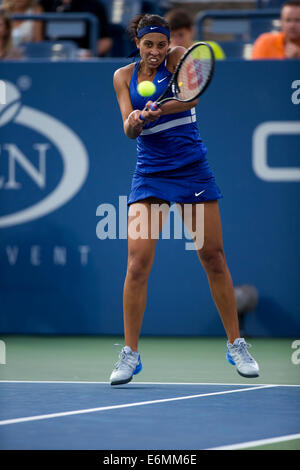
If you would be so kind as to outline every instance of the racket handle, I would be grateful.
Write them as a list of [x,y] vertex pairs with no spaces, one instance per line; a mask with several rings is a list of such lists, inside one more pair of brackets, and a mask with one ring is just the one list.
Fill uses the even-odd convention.
[[[158,108],[157,104],[154,102],[150,107],[150,108],[152,111],[156,111]],[[142,115],[141,113],[139,117],[142,121],[146,121],[146,120]],[[145,111],[148,111],[148,109],[146,106]]]
[[157,104],[154,102],[150,107],[150,108],[152,111],[156,111],[158,108]]

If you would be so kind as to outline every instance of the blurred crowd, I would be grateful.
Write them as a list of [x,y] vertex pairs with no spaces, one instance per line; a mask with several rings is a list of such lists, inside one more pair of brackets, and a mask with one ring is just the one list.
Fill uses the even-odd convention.
[[[117,56],[112,54],[113,48],[116,43],[124,40],[122,36],[118,36],[112,29],[112,25],[109,20],[105,4],[99,0],[4,0],[0,1],[0,59],[15,59],[26,58],[26,45],[49,42],[54,39],[49,36],[46,27],[47,23],[39,18],[35,21],[30,17],[26,19],[16,19],[13,15],[37,15],[47,13],[92,13],[99,20],[99,36],[97,42],[96,53],[97,57]],[[266,32],[258,37],[253,46],[251,59],[293,59],[300,58],[300,0],[288,0],[281,7],[281,30],[277,32]],[[185,8],[174,8],[164,14],[169,23],[171,31],[171,47],[181,45],[187,48],[197,40],[196,30],[192,17]],[[71,41],[75,46],[77,53],[76,57],[87,59],[93,55],[90,49],[89,34],[89,27],[88,23],[81,37],[56,37],[55,40]],[[218,41],[206,41],[210,43],[218,60],[224,60],[227,56]]]
[[[10,17],[13,15],[35,15],[45,13],[91,13],[96,16],[99,22],[100,30],[97,46],[97,52],[99,57],[103,57],[109,52],[112,47],[112,39],[110,33],[105,6],[98,0],[85,0],[84,2],[80,0],[3,0],[0,8],[0,58],[13,58],[22,55],[22,45],[29,43],[36,43],[48,39],[44,22],[30,19],[26,20],[17,20]],[[85,33],[79,38],[69,38],[76,43],[79,48],[87,51],[87,55],[89,55],[89,32],[87,27]]]

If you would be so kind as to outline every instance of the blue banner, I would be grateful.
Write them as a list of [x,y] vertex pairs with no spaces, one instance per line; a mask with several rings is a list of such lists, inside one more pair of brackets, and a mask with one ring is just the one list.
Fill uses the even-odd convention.
[[[125,61],[102,60],[85,63],[2,63],[0,79],[0,207],[0,329],[1,333],[98,334],[123,334],[122,292],[127,260],[127,198],[136,161],[136,142],[124,136],[121,117],[112,84],[113,74]],[[250,284],[256,286],[259,296],[258,307],[246,317],[246,334],[261,336],[294,336],[300,333],[299,257],[300,107],[300,81],[298,62],[251,62],[218,62],[214,79],[197,106],[197,120],[201,135],[208,148],[208,159],[224,197],[220,202],[226,257],[235,285]],[[190,241],[185,235],[180,239],[160,239],[157,245],[155,260],[149,281],[147,306],[141,334],[156,335],[223,335],[224,331],[209,290],[206,276],[194,250],[188,249]]]

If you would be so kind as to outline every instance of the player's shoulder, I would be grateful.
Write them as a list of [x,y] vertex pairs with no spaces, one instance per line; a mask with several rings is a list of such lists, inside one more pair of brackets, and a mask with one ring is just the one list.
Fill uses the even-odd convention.
[[186,49],[184,47],[180,46],[176,46],[168,51],[167,58],[167,67],[173,69],[172,72],[173,72],[177,64],[180,59],[184,54],[186,51]]
[[176,46],[174,47],[168,51],[168,58],[174,59],[178,61],[184,54],[186,52],[186,48],[181,46]]
[[125,78],[131,75],[135,66],[135,63],[131,63],[118,69],[114,72],[114,78],[118,78],[120,79]]
[[114,72],[113,83],[114,81],[114,86],[117,87],[121,86],[123,84],[127,84],[129,87],[129,85],[131,78],[135,65],[135,63],[131,63],[118,69]]

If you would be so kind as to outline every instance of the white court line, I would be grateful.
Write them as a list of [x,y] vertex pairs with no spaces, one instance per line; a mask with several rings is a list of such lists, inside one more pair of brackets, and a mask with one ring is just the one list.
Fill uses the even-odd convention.
[[140,402],[109,406],[86,409],[64,412],[54,413],[27,417],[4,420],[0,421],[0,425],[4,425],[20,423],[24,422],[41,420],[54,418],[66,416],[84,414],[109,410],[125,408],[169,402],[204,397],[212,396],[221,395],[232,393],[236,393],[254,390],[267,388],[274,387],[273,385],[267,385],[265,386],[258,386],[250,388],[217,392],[202,394],[193,395],[163,399]]
[[[139,385],[195,385],[199,386],[203,385],[224,386],[237,386],[252,387],[252,384],[242,383],[208,383],[200,382],[202,383],[194,382],[189,383],[185,382],[146,382],[136,381],[125,385],[132,385],[130,384]],[[47,380],[0,380],[0,384],[3,383],[19,383],[48,384],[102,384],[111,384],[107,381],[81,381]],[[300,387],[300,385],[294,384],[269,384],[257,383],[256,386],[287,387]]]
[[291,440],[300,439],[300,433],[296,434],[294,434],[277,437],[258,440],[245,442],[237,444],[223,446],[207,449],[205,450],[236,450],[251,447],[255,447],[263,445],[281,442]]

